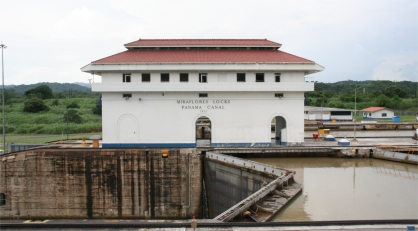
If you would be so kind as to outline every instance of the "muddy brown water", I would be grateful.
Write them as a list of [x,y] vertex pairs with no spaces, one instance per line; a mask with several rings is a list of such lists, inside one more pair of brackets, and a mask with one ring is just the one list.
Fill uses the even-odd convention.
[[251,160],[297,171],[294,179],[303,186],[303,192],[296,198],[281,212],[276,215],[272,221],[314,221],[337,220],[414,219],[418,219],[418,167],[413,165],[374,159],[310,158],[251,158]]

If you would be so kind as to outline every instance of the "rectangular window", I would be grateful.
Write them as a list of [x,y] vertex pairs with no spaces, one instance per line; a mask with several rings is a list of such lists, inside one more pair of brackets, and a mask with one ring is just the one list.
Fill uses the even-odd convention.
[[264,82],[264,73],[256,73],[256,82]]
[[199,82],[203,83],[207,83],[207,73],[199,73]]
[[169,73],[161,73],[161,82],[169,82]]
[[150,82],[150,74],[148,73],[143,73],[142,76],[142,82]]
[[200,98],[204,97],[208,97],[208,93],[199,93],[199,97],[202,97]]
[[275,82],[280,82],[281,81],[280,77],[281,79],[281,73],[275,73]]
[[180,82],[188,82],[189,80],[189,78],[188,73],[180,73]]
[[331,116],[334,116],[332,115],[336,116],[340,115],[341,116],[349,116],[351,115],[351,111],[331,111]]
[[131,82],[131,74],[123,74],[123,82]]
[[275,97],[281,98],[285,95],[283,93],[275,93]]
[[237,82],[246,82],[246,78],[245,73],[237,73]]
[[387,117],[387,113],[382,113],[382,117]]
[[132,96],[132,94],[123,94],[123,98],[131,98]]
[[372,113],[369,113],[369,116],[372,116]]

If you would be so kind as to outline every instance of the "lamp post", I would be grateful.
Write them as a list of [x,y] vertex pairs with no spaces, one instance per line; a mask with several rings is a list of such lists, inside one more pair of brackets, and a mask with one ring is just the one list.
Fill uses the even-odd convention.
[[3,50],[8,47],[2,43],[1,45],[0,43],[0,47],[2,51],[2,120],[3,130],[2,128],[3,134],[3,151],[4,153],[6,149],[5,134],[5,129],[6,131],[5,124],[5,115],[4,108],[5,102],[4,97],[4,69],[3,54]]
[[354,121],[354,134],[353,141],[357,141],[356,138],[356,117],[355,119],[356,115],[356,87],[355,90],[355,106]]

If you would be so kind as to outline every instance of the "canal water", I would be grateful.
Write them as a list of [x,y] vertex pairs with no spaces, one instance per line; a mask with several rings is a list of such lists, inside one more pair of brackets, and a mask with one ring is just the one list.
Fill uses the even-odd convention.
[[314,221],[337,220],[366,220],[399,219],[418,219],[418,173],[417,166],[413,165],[374,159],[316,158],[251,158],[251,160],[289,169],[296,170],[295,180],[303,185],[303,192],[288,205],[283,211],[276,215],[272,221]]

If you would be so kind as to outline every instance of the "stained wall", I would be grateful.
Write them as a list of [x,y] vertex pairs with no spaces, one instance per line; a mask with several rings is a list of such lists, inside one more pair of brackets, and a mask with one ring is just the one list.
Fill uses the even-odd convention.
[[195,149],[170,149],[168,158],[162,158],[161,149],[35,149],[6,155],[0,156],[0,194],[5,197],[4,203],[0,206],[0,217],[5,218],[108,218],[142,218],[146,219],[161,218],[170,218],[183,219],[201,216],[201,197],[202,183],[201,158]]

